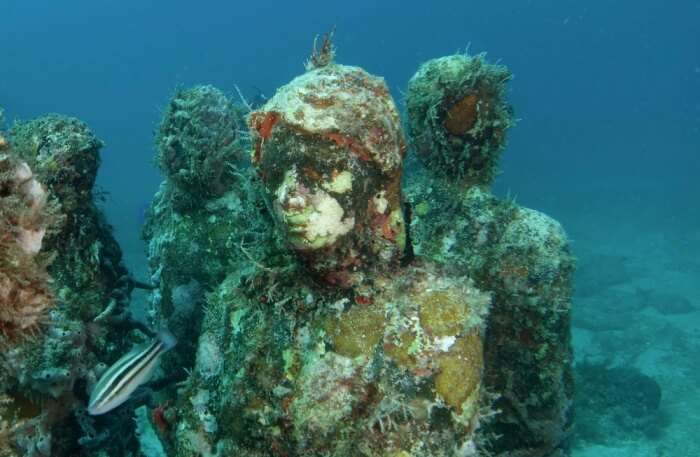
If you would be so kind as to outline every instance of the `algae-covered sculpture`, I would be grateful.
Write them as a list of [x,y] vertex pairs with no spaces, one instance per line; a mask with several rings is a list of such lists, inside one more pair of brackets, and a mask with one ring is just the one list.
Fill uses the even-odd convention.
[[[294,313],[309,333],[310,342],[292,338],[288,349],[298,362],[298,371],[289,378],[293,447],[295,453],[325,452],[331,455],[445,455],[475,446],[472,434],[478,423],[482,362],[482,325],[489,297],[473,288],[467,279],[447,277],[432,265],[417,262],[403,269],[398,262],[407,247],[400,188],[404,142],[396,109],[383,81],[356,67],[330,64],[312,69],[283,87],[252,119],[255,163],[270,196],[277,220],[292,248],[303,258],[304,264],[324,282],[349,289],[344,291],[314,287],[318,302],[313,313],[301,310]],[[337,207],[335,220],[325,219],[324,206]],[[314,238],[320,227],[329,226],[328,237]],[[274,117],[268,129],[264,121]]]
[[[513,115],[503,95],[510,74],[504,67],[488,65],[482,57],[454,56],[427,63],[412,80],[407,98],[411,141],[426,167],[413,172],[405,184],[412,211],[405,207],[401,186],[405,145],[398,113],[384,82],[359,68],[334,64],[332,43],[327,38],[315,51],[305,73],[279,89],[269,101],[248,116],[252,169],[239,159],[230,171],[234,183],[227,192],[200,193],[198,206],[180,207],[177,197],[187,185],[169,174],[154,203],[146,232],[156,287],[152,302],[154,319],[184,334],[197,333],[199,339],[175,348],[175,367],[192,359],[193,367],[178,389],[177,400],[138,414],[139,429],[158,430],[156,447],[178,457],[202,455],[277,456],[471,456],[483,451],[499,455],[544,456],[566,451],[571,396],[568,312],[572,263],[563,230],[547,216],[498,200],[488,193]],[[219,143],[208,149],[190,149],[201,164],[222,154]],[[202,139],[225,137],[225,122],[200,133]],[[194,123],[206,109],[196,109],[181,116]],[[189,144],[202,144],[188,133]],[[143,438],[141,448],[154,445]],[[166,115],[162,129],[173,119]]]
[[407,100],[411,138],[422,163],[407,180],[406,192],[413,208],[411,231],[416,253],[475,279],[476,286],[493,294],[485,343],[485,380],[487,388],[499,396],[493,407],[499,412],[484,431],[498,437],[490,443],[490,450],[499,455],[547,456],[566,451],[572,425],[572,406],[573,390],[570,324],[573,260],[565,233],[558,223],[544,214],[495,197],[487,190],[497,171],[499,154],[505,143],[505,131],[512,123],[510,110],[504,98],[505,84],[510,78],[506,67],[489,64],[480,56],[455,55],[432,60],[422,65],[410,81]]
[[499,157],[505,146],[506,131],[513,124],[512,111],[505,98],[505,88],[512,75],[505,66],[487,63],[484,55],[469,56],[463,53],[430,60],[422,65],[409,82],[406,100],[411,141],[416,153],[428,169],[440,176],[456,179],[472,184],[487,184],[491,182],[497,171]]
[[[449,275],[436,265],[408,256],[401,186],[404,140],[398,113],[383,81],[359,68],[333,64],[328,54],[333,48],[324,42],[308,71],[280,89],[262,108],[250,114],[252,160],[257,178],[242,166],[235,168],[236,185],[224,196],[203,199],[198,209],[178,209],[170,187],[180,185],[168,178],[152,211],[147,234],[152,247],[152,263],[159,285],[153,312],[163,323],[179,322],[176,300],[191,277],[212,292],[199,295],[204,303],[190,312],[189,324],[201,321],[192,370],[179,390],[176,403],[153,411],[160,419],[152,424],[162,432],[160,446],[176,456],[215,455],[264,456],[433,456],[474,455],[480,444],[476,432],[486,407],[482,389],[484,324],[490,296],[476,289],[468,278]],[[228,230],[212,253],[226,278],[202,274],[195,261],[188,278],[187,265],[167,252],[191,248],[191,234],[218,234],[220,224]],[[183,361],[192,356],[186,344],[173,350]],[[193,252],[191,258],[205,262],[210,254]],[[241,201],[251,206],[242,212]]]
[[[284,457],[468,457],[480,455],[539,457],[567,455],[571,423],[572,376],[569,319],[573,261],[563,228],[548,216],[497,198],[489,192],[513,117],[504,92],[511,75],[504,66],[488,64],[483,56],[455,55],[427,61],[410,81],[406,100],[411,151],[407,150],[399,113],[383,80],[360,68],[335,64],[331,34],[315,46],[305,72],[279,89],[264,105],[244,116],[248,103],[237,104],[211,85],[177,91],[168,105],[156,137],[157,163],[166,178],[152,203],[144,230],[152,276],[146,283],[132,279],[121,261],[121,252],[96,204],[93,190],[102,142],[79,120],[53,114],[15,126],[7,137],[0,136],[0,411],[0,456],[104,455]],[[134,321],[128,309],[133,287],[151,288],[145,324]],[[149,394],[134,399],[128,392],[154,372]],[[123,354],[158,330],[169,337]],[[422,162],[403,177],[405,155],[414,153]]]
[[51,115],[16,125],[0,142],[0,305],[0,455],[16,457],[121,454],[133,437],[129,417],[115,417],[112,423],[99,425],[86,416],[85,407],[89,391],[102,370],[130,345],[129,338],[139,338],[139,332],[126,333],[135,327],[128,314],[129,295],[135,284],[121,261],[121,252],[93,198],[93,186],[99,163],[100,142],[81,121],[57,115]]
[[266,238],[270,224],[264,213],[264,205],[249,180],[250,170],[242,163],[247,155],[238,127],[246,125],[241,109],[222,92],[211,86],[197,86],[175,93],[167,106],[156,137],[157,163],[165,178],[152,202],[143,232],[147,245],[154,289],[150,297],[149,320],[153,328],[167,327],[176,337],[178,345],[163,361],[164,370],[180,378],[183,374],[182,367],[192,367],[205,303],[205,293],[217,287],[230,271],[243,269],[248,261],[241,251],[250,245],[265,246],[272,243]]

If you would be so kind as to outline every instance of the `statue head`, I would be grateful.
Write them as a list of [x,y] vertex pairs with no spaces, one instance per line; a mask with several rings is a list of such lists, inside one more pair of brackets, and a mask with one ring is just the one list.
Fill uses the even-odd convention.
[[406,98],[409,132],[413,149],[429,171],[451,182],[458,183],[462,186],[489,186],[497,174],[500,155],[506,144],[506,133],[513,123],[513,111],[506,99],[506,87],[512,76],[505,66],[486,62],[484,55],[469,56],[463,53],[430,60],[423,64],[409,82]]
[[266,188],[276,222],[284,234],[291,248],[303,258],[311,270],[330,283],[348,287],[358,283],[368,268],[385,268],[397,263],[403,253],[406,238],[401,203],[400,181],[405,144],[397,110],[383,80],[370,75],[360,68],[330,64],[307,72],[284,86],[262,107],[251,115],[250,124],[253,140],[253,161]]

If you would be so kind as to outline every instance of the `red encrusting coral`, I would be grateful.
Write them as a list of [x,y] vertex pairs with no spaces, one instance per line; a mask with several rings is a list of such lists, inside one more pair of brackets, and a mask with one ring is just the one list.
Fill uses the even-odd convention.
[[255,128],[259,134],[263,139],[268,139],[271,135],[273,129],[275,125],[279,119],[279,115],[274,112],[270,112],[263,116],[254,116],[252,120]]
[[255,131],[258,136],[254,141],[254,153],[252,159],[253,163],[259,163],[262,158],[262,151],[263,143],[271,136],[273,128],[280,118],[279,114],[275,112],[270,112],[265,114],[259,113],[253,113],[250,118],[249,123],[251,129]]

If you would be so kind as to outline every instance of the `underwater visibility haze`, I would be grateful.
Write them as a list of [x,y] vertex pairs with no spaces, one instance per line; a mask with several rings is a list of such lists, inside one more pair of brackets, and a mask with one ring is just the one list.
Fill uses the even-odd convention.
[[0,358],[0,457],[225,457],[623,457],[700,456],[700,362],[700,154],[700,1],[680,0],[668,3],[641,1],[371,2],[57,1],[0,2]]

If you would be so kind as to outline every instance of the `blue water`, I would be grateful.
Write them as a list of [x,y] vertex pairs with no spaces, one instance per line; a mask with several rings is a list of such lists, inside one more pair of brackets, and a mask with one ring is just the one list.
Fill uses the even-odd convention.
[[[249,98],[261,91],[268,95],[302,71],[313,36],[336,26],[337,60],[385,77],[395,97],[400,100],[409,78],[424,60],[460,51],[487,52],[490,59],[505,63],[514,73],[510,96],[520,122],[511,130],[495,192],[515,195],[518,203],[544,211],[564,223],[581,265],[609,261],[609,268],[624,269],[624,280],[611,286],[601,280],[596,295],[576,298],[574,305],[599,314],[601,321],[616,313],[611,296],[630,300],[639,288],[677,295],[700,307],[700,51],[700,1],[684,0],[668,2],[620,0],[588,1],[561,0],[482,2],[452,1],[245,2],[163,0],[157,1],[2,1],[0,8],[0,101],[8,120],[27,120],[48,112],[58,112],[84,119],[105,143],[98,185],[110,193],[105,209],[132,269],[145,272],[143,247],[138,234],[143,211],[162,179],[153,165],[153,134],[165,103],[177,87],[209,82],[231,94],[237,84]],[[700,427],[700,399],[693,389],[700,383],[700,372],[694,360],[700,345],[700,314],[696,311],[681,315],[645,309],[636,320],[610,334],[573,323],[577,357],[621,357],[609,351],[611,337],[648,345],[633,361],[636,367],[656,379],[664,389],[663,410],[672,418],[663,435],[645,442],[625,442],[576,449],[582,455],[700,455],[692,430]]]

